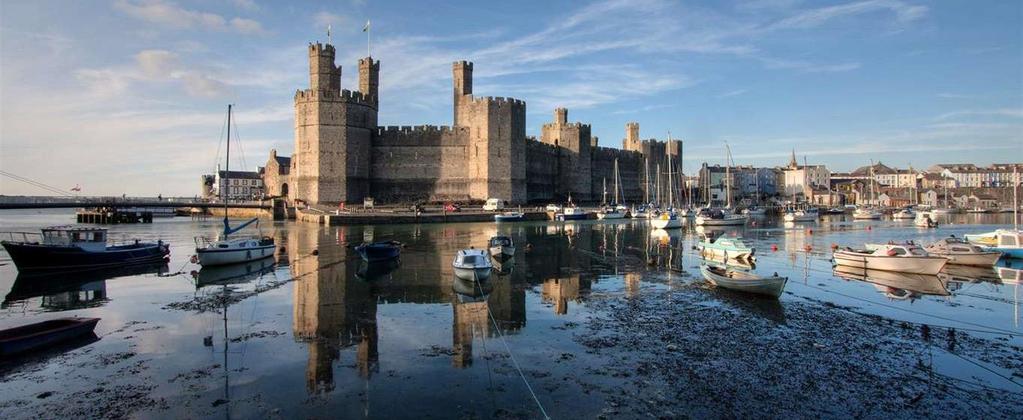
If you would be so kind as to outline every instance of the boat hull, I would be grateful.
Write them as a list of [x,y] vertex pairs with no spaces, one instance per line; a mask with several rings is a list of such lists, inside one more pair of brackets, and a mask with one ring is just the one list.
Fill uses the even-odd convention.
[[698,216],[695,220],[696,225],[703,226],[737,226],[746,224],[747,219],[743,217],[741,218],[731,218],[717,219],[700,217]]
[[682,227],[683,223],[681,218],[676,217],[667,219],[659,218],[650,219],[650,225],[655,229],[676,229]]
[[509,258],[513,256],[515,252],[515,246],[495,246],[489,248],[490,253],[492,257],[499,258]]
[[521,221],[524,219],[524,215],[518,214],[520,215],[495,215],[494,218],[495,222],[512,222]]
[[735,278],[712,271],[707,265],[701,266],[701,273],[707,281],[716,286],[735,291],[777,298],[783,293],[784,287],[787,282],[787,277],[758,277],[750,275]]
[[488,280],[492,271],[492,267],[462,267],[454,266],[454,273],[457,278],[468,281],[479,280]]
[[234,264],[258,260],[273,256],[276,248],[276,245],[266,245],[262,246],[241,249],[196,249],[199,264],[206,266],[212,266]]
[[579,220],[584,220],[588,219],[588,215],[584,213],[582,214],[558,214],[556,217],[557,219],[562,221]]
[[144,243],[120,246],[107,247],[107,251],[95,252],[86,251],[76,247],[63,247],[38,244],[8,242],[3,241],[3,245],[20,272],[33,272],[38,273],[89,270],[154,263],[163,261],[169,254],[169,248],[167,244],[157,243]]
[[397,244],[383,243],[374,243],[372,244],[366,244],[358,246],[355,249],[362,259],[368,262],[372,262],[383,261],[397,258],[400,254],[400,248]]
[[597,218],[601,220],[608,220],[625,219],[625,213],[615,212],[608,212],[606,213],[600,212],[597,213]]
[[844,251],[837,251],[832,255],[836,264],[851,267],[865,269],[890,271],[906,273],[935,275],[947,264],[947,259],[943,257],[907,257],[872,255],[865,255],[857,253]]
[[949,264],[984,267],[991,267],[997,262],[1002,255],[1001,252],[992,251],[988,252],[984,252],[964,254],[947,254],[933,253],[934,255],[938,255],[948,259],[948,264]]
[[23,326],[0,331],[0,356],[9,356],[52,345],[77,338],[92,333],[100,318],[62,318]]
[[815,215],[800,215],[786,214],[783,221],[790,222],[810,222],[817,221],[818,217]]

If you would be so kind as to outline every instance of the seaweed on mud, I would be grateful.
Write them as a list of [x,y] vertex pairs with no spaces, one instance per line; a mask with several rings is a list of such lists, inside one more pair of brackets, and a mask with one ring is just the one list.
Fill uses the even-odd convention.
[[[995,340],[984,339],[933,326],[925,331],[913,325],[891,325],[887,320],[805,302],[766,303],[692,288],[690,292],[661,291],[630,298],[611,296],[592,297],[590,304],[596,313],[574,339],[604,361],[577,379],[591,383],[605,395],[605,416],[624,413],[636,416],[814,417],[961,416],[1012,417],[1019,414],[1023,393],[1006,392],[989,385],[947,376],[932,368],[931,358],[939,352],[975,359],[1019,374],[1023,349]],[[600,378],[626,378],[630,386],[602,386]],[[955,351],[948,351],[948,340],[955,341]],[[706,305],[712,299],[725,305]]]

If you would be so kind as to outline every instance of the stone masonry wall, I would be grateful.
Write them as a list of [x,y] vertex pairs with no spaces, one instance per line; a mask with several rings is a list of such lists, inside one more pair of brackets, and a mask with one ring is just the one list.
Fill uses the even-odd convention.
[[386,203],[422,201],[466,201],[472,198],[468,193],[469,180],[466,169],[468,142],[468,127],[432,126],[378,127],[372,143],[371,153],[370,192],[379,203]]

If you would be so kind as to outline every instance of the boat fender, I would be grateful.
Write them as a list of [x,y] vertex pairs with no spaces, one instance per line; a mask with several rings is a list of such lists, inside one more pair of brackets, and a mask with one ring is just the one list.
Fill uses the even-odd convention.
[[198,261],[197,255],[192,255],[190,258],[190,262],[194,264],[199,262]]
[[889,256],[894,256],[896,255],[896,251],[894,249],[890,249],[885,253]]

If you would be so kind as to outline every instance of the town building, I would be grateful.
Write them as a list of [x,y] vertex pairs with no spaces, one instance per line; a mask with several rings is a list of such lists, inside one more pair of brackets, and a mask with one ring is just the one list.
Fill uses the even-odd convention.
[[215,197],[222,200],[225,196],[232,201],[239,201],[258,200],[263,198],[264,194],[263,176],[257,171],[228,171],[218,170],[214,182],[216,186],[216,190],[212,192]]
[[783,194],[787,196],[797,195],[810,196],[813,188],[818,188],[829,189],[831,182],[831,174],[825,165],[799,165],[793,150],[790,162],[788,166],[781,169],[782,176]]

